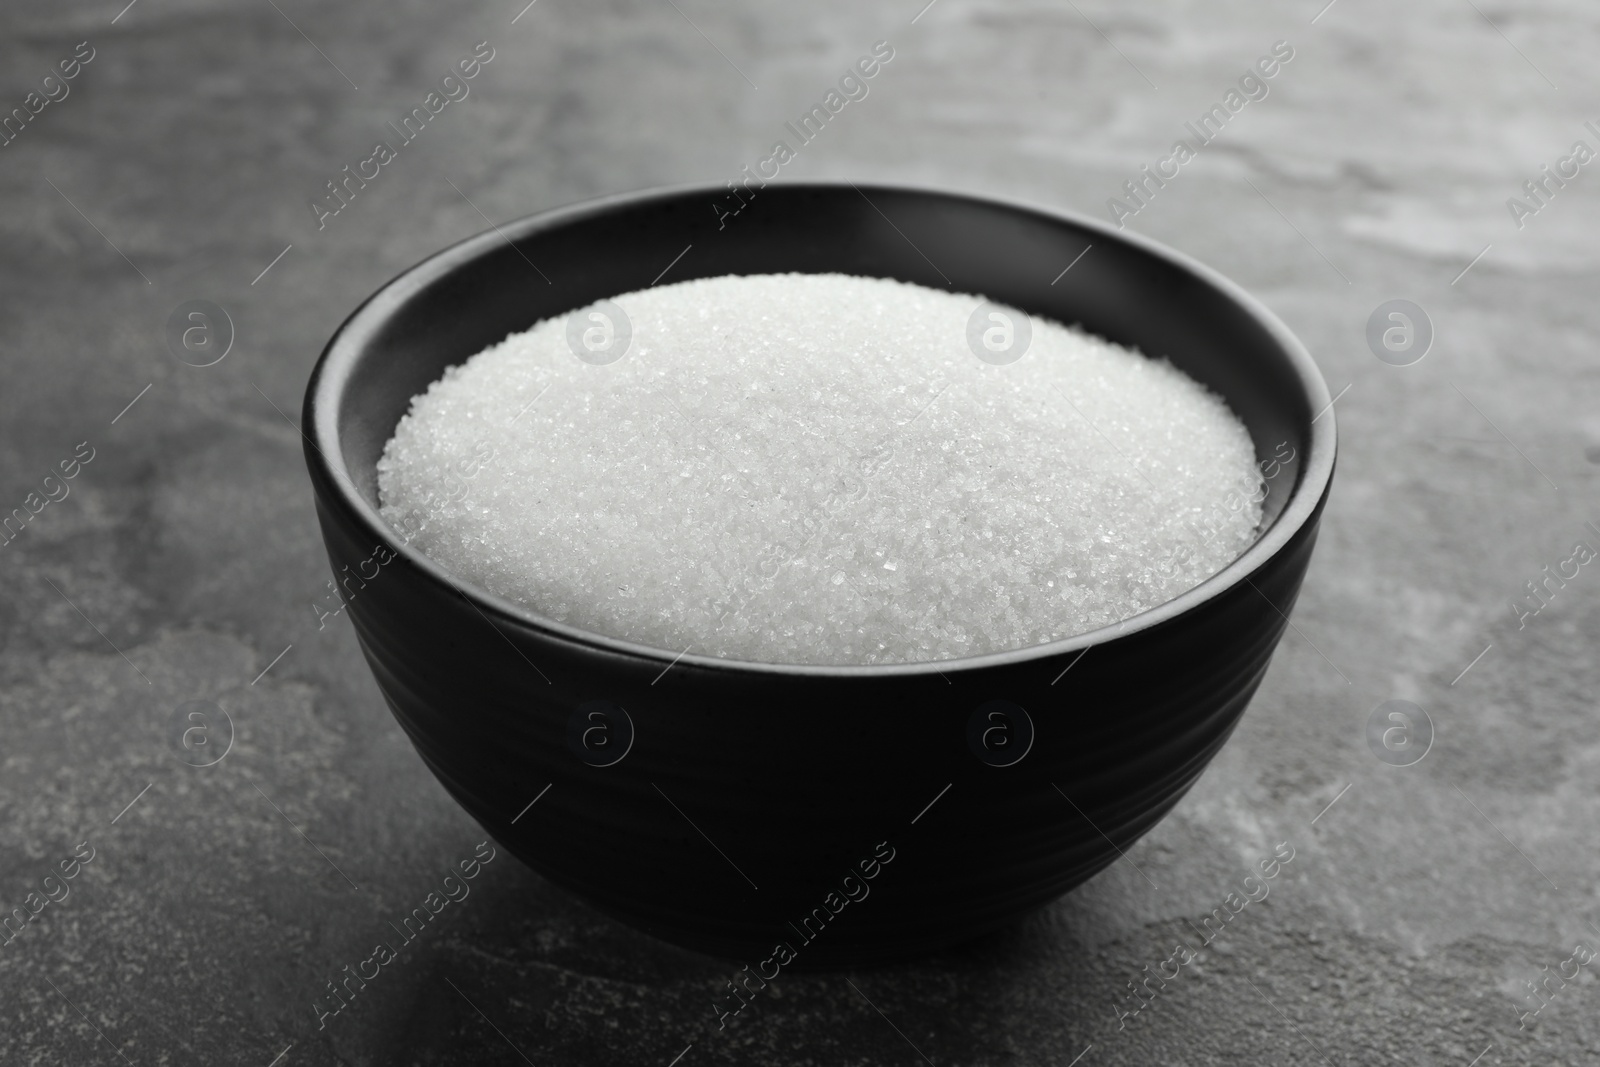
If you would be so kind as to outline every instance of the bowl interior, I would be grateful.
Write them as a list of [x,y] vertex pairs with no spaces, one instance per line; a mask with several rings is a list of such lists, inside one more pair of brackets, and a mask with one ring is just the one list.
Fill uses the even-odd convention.
[[378,508],[376,462],[411,400],[453,365],[543,319],[653,284],[732,274],[835,272],[897,279],[940,289],[973,293],[1084,329],[1172,363],[1223,397],[1248,428],[1260,460],[1270,460],[1286,442],[1297,459],[1271,482],[1258,547],[1292,503],[1307,515],[1319,495],[1332,470],[1333,422],[1326,385],[1303,347],[1271,314],[1222,276],[1153,242],[1091,220],[950,193],[847,184],[767,185],[736,215],[722,216],[737,206],[725,187],[703,187],[614,197],[505,224],[444,251],[393,280],[350,318],[333,340],[308,389],[307,428],[320,418],[314,437],[336,447],[350,484],[374,512]]

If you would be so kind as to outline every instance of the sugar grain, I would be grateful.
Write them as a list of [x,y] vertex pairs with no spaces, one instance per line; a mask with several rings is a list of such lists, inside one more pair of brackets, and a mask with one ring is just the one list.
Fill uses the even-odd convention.
[[[570,315],[540,323],[454,367],[412,402],[378,464],[382,515],[407,541],[457,576],[568,625],[664,649],[759,662],[862,664],[934,661],[1035,645],[1126,619],[1173,598],[1221,570],[1252,542],[1260,517],[1261,478],[1248,432],[1220,399],[1170,365],[1073,328],[1034,318],[1026,354],[1005,366],[978,359],[968,341],[968,319],[983,299],[887,280],[835,275],[770,275],[696,280],[614,297],[632,329],[625,355],[610,363],[577,358],[568,340]],[[575,313],[596,344],[627,334],[623,324]]]

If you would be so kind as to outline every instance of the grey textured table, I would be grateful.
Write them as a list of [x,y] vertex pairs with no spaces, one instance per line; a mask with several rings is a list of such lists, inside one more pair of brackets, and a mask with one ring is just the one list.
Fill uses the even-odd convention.
[[[0,1063],[615,1063],[1020,1064],[1265,1063],[1544,1064],[1600,1060],[1595,981],[1573,948],[1596,945],[1599,575],[1585,565],[1534,614],[1511,603],[1596,533],[1600,438],[1593,290],[1600,253],[1594,177],[1571,161],[1574,141],[1598,148],[1591,53],[1600,14],[1573,0],[1517,8],[1458,0],[1383,6],[1373,0],[1059,5],[956,0],[876,6],[619,2],[310,5],[302,0],[112,0],[6,11],[0,106],[26,108],[1,151],[0,512],[25,507],[30,521],[0,554],[0,910],[40,908],[0,952]],[[659,944],[592,913],[504,855],[323,1029],[311,1005],[483,838],[425,770],[383,706],[345,618],[317,619],[326,571],[294,423],[307,373],[327,336],[362,297],[406,265],[495,221],[617,190],[736,176],[880,38],[896,56],[784,176],[917,181],[1099,213],[1280,39],[1295,55],[1127,224],[1204,259],[1255,291],[1307,341],[1336,392],[1343,453],[1317,559],[1269,676],[1229,747],[1170,818],[1097,879],[1008,935],[908,967],[788,977],[724,1032],[710,1008],[733,967]],[[309,204],[483,40],[495,54],[469,86],[321,230]],[[1296,858],[1203,954],[1130,1019],[1128,993],[1281,841]],[[227,358],[202,369],[175,360],[163,336],[172,309],[193,298],[223,305],[237,330]],[[1367,316],[1393,297],[1424,306],[1438,334],[1421,363],[1391,367],[1368,351]],[[1437,735],[1425,760],[1404,768],[1380,761],[1366,740],[1369,715],[1391,698],[1425,707]],[[174,708],[199,699],[229,712],[233,747],[215,767],[187,767],[171,737]],[[1545,165],[1578,175],[1534,198],[1522,188]],[[93,57],[65,85],[40,79],[76,51]],[[43,478],[74,453],[92,456],[67,483]],[[1577,971],[1533,998],[1524,982]]]

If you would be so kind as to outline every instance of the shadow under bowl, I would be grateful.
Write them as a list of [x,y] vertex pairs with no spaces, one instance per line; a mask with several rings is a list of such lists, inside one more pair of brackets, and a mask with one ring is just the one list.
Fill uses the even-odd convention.
[[[1334,469],[1335,431],[1327,388],[1308,353],[1275,316],[1222,276],[1158,244],[1081,217],[944,191],[844,184],[768,185],[734,218],[723,187],[673,189],[612,197],[511,222],[436,254],[385,285],[340,327],[317,364],[305,396],[306,455],[326,545],[337,576],[372,573],[375,548],[394,556],[352,590],[347,610],[381,691],[425,763],[487,832],[536,871],[614,917],[678,945],[744,960],[757,969],[854,965],[915,956],[976,937],[1037,909],[1107,866],[1172,808],[1227,739],[1266,670],[1306,570]],[[566,626],[457,579],[405,543],[379,516],[375,464],[409,402],[452,366],[535,322],[649,285],[671,264],[664,280],[779,272],[866,274],[977,294],[1165,358],[1224,398],[1248,428],[1270,481],[1260,537],[1239,559],[1195,589],[1120,624],[1041,646],[938,663],[841,667],[746,663],[642,646]]]

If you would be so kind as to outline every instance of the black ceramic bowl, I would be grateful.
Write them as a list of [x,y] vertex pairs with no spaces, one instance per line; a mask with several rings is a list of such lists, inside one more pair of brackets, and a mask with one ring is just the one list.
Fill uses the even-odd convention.
[[[312,375],[305,400],[306,453],[325,539],[336,574],[371,574],[377,544],[396,554],[357,590],[347,609],[381,690],[425,763],[486,831],[535,870],[609,914],[671,942],[748,961],[755,970],[889,960],[956,943],[1015,920],[1100,871],[1174,806],[1228,737],[1265,672],[1307,567],[1334,466],[1335,431],[1326,386],[1306,350],[1270,312],[1215,272],[1147,240],[1083,218],[988,199],[898,187],[809,184],[767,186],[735,217],[724,187],[676,189],[613,197],[508,223],[437,254],[388,283],[338,329]],[[409,401],[449,367],[537,321],[650,284],[671,263],[668,282],[733,273],[836,272],[892,278],[986,296],[1163,356],[1224,397],[1248,427],[1271,479],[1260,539],[1224,571],[1173,601],[1118,625],[1042,646],[952,661],[900,666],[799,666],[730,661],[647,647],[574,629],[460,581],[403,543],[378,515],[375,463]]]

